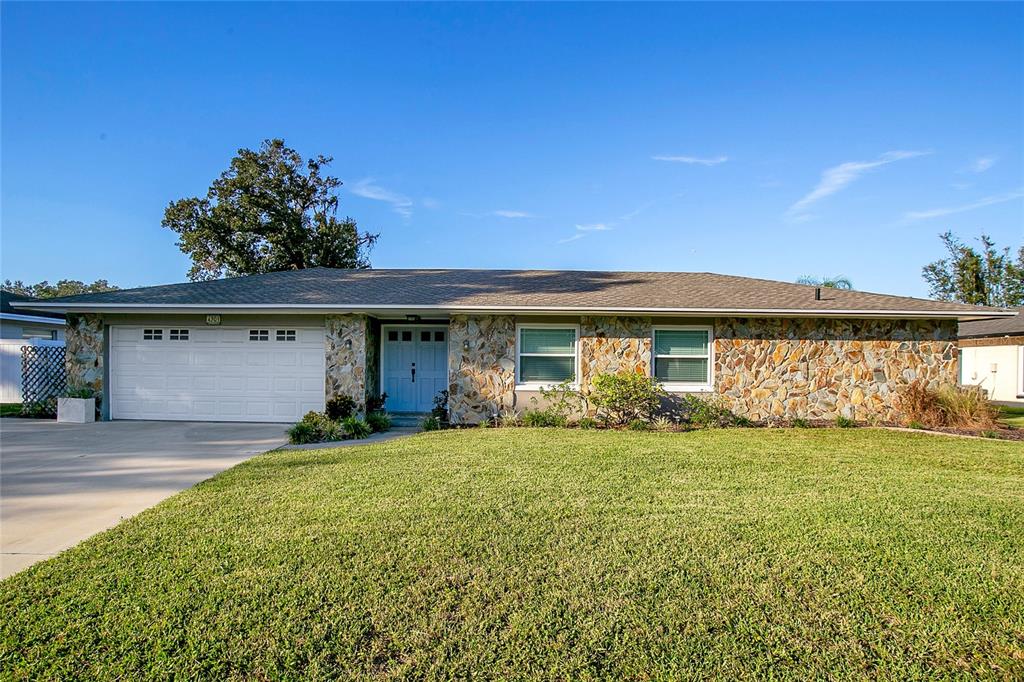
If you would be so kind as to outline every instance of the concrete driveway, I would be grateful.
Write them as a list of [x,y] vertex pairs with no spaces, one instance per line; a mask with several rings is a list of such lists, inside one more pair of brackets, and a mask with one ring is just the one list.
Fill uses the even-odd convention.
[[277,447],[286,442],[285,424],[115,421],[89,424],[59,424],[54,421],[5,418],[0,420],[0,577],[6,577],[74,545],[97,532],[102,531],[164,499],[254,455]]

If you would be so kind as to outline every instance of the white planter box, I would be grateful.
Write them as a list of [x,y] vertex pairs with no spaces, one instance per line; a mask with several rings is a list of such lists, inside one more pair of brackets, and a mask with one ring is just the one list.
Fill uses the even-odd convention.
[[87,423],[95,421],[95,398],[58,398],[57,421],[67,423]]

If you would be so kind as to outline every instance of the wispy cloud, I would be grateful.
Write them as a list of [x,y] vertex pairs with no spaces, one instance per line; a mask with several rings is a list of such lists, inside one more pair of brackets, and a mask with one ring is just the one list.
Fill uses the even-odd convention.
[[1002,194],[989,196],[968,204],[958,206],[919,211],[905,212],[903,220],[909,222],[930,219],[973,210],[979,208],[1011,201],[1017,199],[1024,198],[1024,188]]
[[728,161],[729,157],[724,155],[704,158],[692,156],[662,155],[656,155],[651,157],[654,160],[696,165],[700,165],[711,166],[720,164]]
[[977,173],[982,173],[990,169],[995,164],[998,159],[996,157],[988,156],[986,157],[979,157],[973,161],[969,168],[970,172]]
[[506,210],[505,209],[492,211],[492,215],[510,219],[526,219],[535,217],[533,214],[528,212],[515,210]]
[[613,229],[613,226],[603,223],[593,223],[591,224],[576,224],[575,227],[577,231],[583,232],[606,231]]
[[886,152],[873,161],[852,161],[843,163],[825,170],[817,186],[809,193],[796,202],[787,210],[787,214],[791,219],[800,220],[808,220],[807,209],[813,204],[843,189],[870,170],[902,160],[923,156],[931,153],[926,151],[911,151],[898,150]]
[[373,178],[363,178],[348,189],[351,193],[367,199],[380,201],[390,204],[393,210],[407,220],[412,214],[413,201],[409,198],[375,184]]
[[584,238],[587,234],[580,232],[572,235],[566,238],[561,239],[556,242],[558,244],[562,244],[572,242]]

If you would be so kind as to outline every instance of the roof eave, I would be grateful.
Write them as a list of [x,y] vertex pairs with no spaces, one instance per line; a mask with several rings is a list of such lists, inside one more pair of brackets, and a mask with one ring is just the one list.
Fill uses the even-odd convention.
[[690,307],[668,308],[618,307],[514,306],[502,306],[370,305],[272,304],[157,304],[115,303],[27,302],[11,304],[22,309],[50,310],[58,312],[159,313],[224,313],[228,312],[278,314],[308,314],[363,313],[381,316],[411,314],[428,315],[476,314],[564,315],[577,314],[675,316],[705,316],[844,318],[936,319],[955,319],[964,321],[997,317],[1014,317],[1015,311],[911,310],[875,310],[853,309],[823,310],[772,308],[706,308]]

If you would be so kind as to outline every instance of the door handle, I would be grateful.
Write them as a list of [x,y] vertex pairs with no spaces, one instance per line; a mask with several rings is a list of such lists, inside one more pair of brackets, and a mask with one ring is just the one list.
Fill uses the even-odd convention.
[[411,375],[412,383],[415,383],[415,378],[416,374],[415,363],[411,363]]

